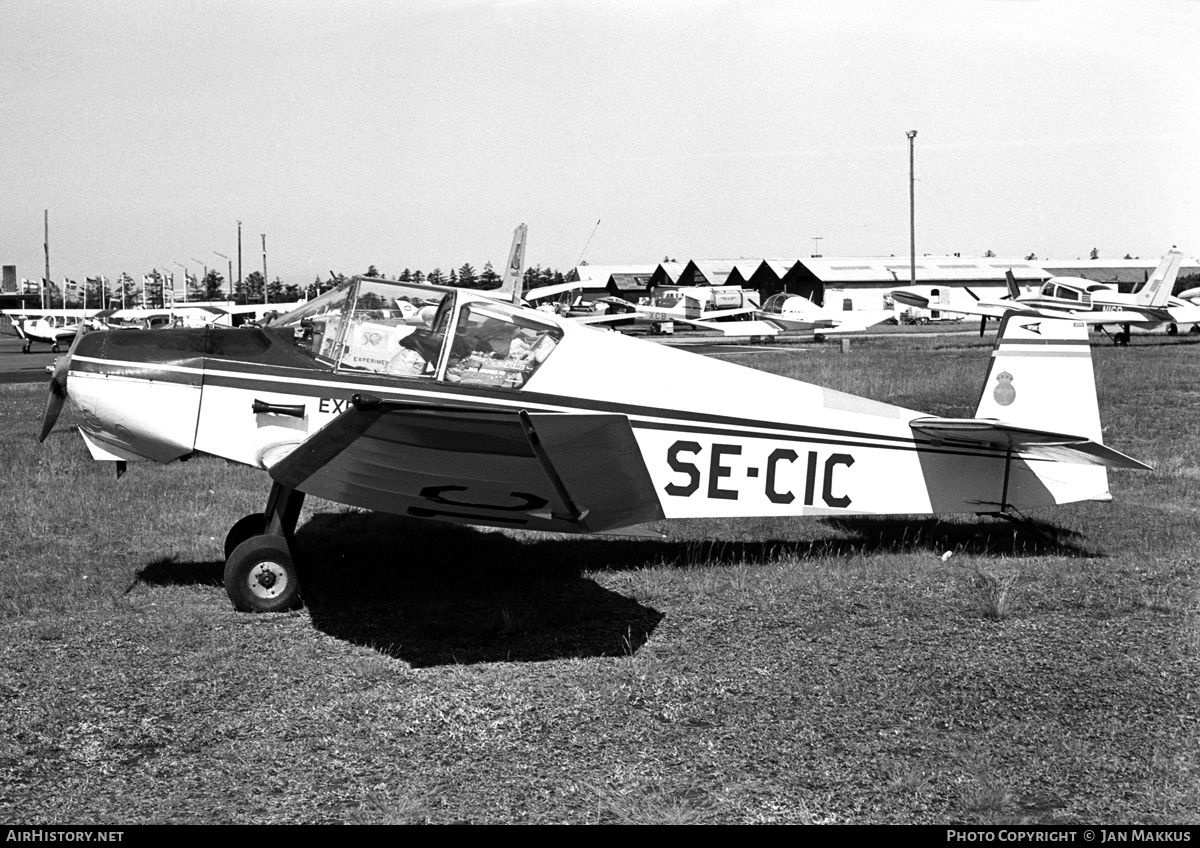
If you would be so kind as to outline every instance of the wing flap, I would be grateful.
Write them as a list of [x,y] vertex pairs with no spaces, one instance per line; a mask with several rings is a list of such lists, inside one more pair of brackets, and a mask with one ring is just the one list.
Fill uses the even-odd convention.
[[979,446],[1008,448],[1026,455],[1063,462],[1119,468],[1149,470],[1150,466],[1093,440],[1078,436],[1009,425],[994,419],[948,419],[925,417],[911,420],[909,425],[913,430],[928,436],[936,443],[952,443]]

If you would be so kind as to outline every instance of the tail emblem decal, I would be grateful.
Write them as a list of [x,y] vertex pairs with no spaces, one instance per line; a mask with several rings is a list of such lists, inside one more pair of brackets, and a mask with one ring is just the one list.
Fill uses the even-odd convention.
[[997,375],[997,384],[994,390],[993,395],[995,402],[1002,406],[1009,406],[1016,400],[1016,391],[1012,384],[1013,377],[1009,372],[1005,371]]

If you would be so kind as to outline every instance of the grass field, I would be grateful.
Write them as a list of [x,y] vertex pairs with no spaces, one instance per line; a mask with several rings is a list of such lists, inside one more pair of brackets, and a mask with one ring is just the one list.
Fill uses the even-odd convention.
[[[168,468],[134,464],[119,482],[63,423],[43,446],[35,441],[44,388],[0,385],[0,821],[15,823],[1193,823],[1200,819],[1200,549],[1200,342],[1137,337],[1127,350],[1098,340],[1093,348],[1107,443],[1155,466],[1155,472],[1109,472],[1114,500],[1041,512],[1042,536],[990,518],[694,521],[663,525],[667,540],[531,536],[413,522],[309,500],[296,535],[313,569],[309,606],[297,613],[253,616],[234,612],[220,584],[223,535],[234,520],[263,506],[267,476],[207,458]],[[941,415],[971,414],[990,347],[964,335],[953,339],[892,338],[765,355],[755,366]]]

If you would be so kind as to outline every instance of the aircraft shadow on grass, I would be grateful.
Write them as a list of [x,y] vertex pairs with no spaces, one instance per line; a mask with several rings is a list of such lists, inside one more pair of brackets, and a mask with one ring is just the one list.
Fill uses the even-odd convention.
[[[661,612],[585,577],[588,572],[633,570],[652,566],[685,568],[733,562],[769,563],[783,556],[812,557],[951,550],[984,555],[1087,555],[1076,543],[1079,534],[1041,524],[1042,536],[992,518],[960,523],[935,519],[873,518],[826,519],[823,524],[839,536],[821,539],[722,539],[675,541],[642,538],[550,536],[521,539],[498,532],[377,513],[318,513],[296,530],[296,544],[307,579],[305,603],[316,629],[351,643],[366,646],[419,667],[501,661],[537,661],[571,657],[626,656],[639,650],[664,616]],[[158,585],[221,585],[223,562],[156,561],[138,573],[139,582]]]

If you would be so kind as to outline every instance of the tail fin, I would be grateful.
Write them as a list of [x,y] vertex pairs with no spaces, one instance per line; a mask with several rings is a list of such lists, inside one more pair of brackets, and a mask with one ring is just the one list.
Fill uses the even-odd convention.
[[1011,268],[1006,271],[1006,282],[1009,300],[1018,300],[1020,296],[1021,292]]
[[512,304],[520,304],[522,299],[523,277],[525,266],[525,252],[527,229],[526,224],[522,223],[514,231],[514,236],[507,263],[502,279],[500,287],[492,292],[493,296],[503,299],[511,299]]
[[1087,325],[1081,322],[1013,312],[1003,317],[975,417],[997,419],[1008,425],[1073,435],[1102,443],[1101,428]]
[[1182,259],[1182,254],[1178,249],[1173,249],[1164,256],[1155,270],[1136,294],[1136,303],[1140,306],[1161,307],[1166,305],[1175,283]]

